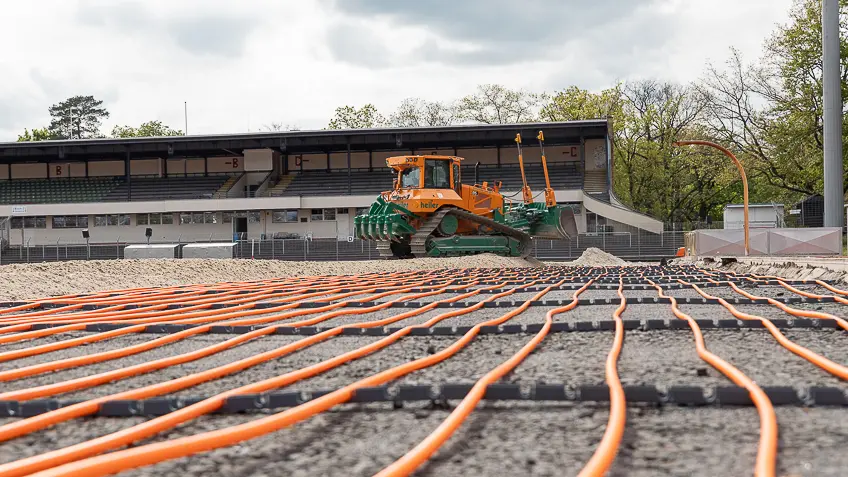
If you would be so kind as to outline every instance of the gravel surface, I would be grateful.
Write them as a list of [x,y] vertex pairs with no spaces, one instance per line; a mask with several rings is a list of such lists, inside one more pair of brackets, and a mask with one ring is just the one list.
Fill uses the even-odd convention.
[[[447,416],[447,411],[416,402],[395,410],[385,404],[347,405],[250,442],[125,473],[130,476],[211,475],[373,475],[417,444]],[[575,475],[592,454],[607,425],[607,405],[587,403],[522,403],[483,403],[454,436],[416,475]],[[610,475],[646,476],[663,475],[751,475],[760,425],[754,408],[714,408],[650,407],[631,403],[624,439]],[[730,386],[730,381],[698,357],[690,329],[649,331],[627,330],[617,369],[624,385],[686,386]],[[841,449],[848,436],[845,409],[777,407],[781,443],[778,476],[837,476],[848,467],[848,455]],[[703,330],[707,348],[739,369],[762,386],[835,386],[848,391],[848,384],[781,347],[766,330]],[[527,384],[540,382],[596,385],[604,383],[604,365],[614,332],[551,333],[503,382]],[[531,339],[530,335],[480,335],[450,359],[399,378],[391,384],[470,383],[510,357]],[[286,391],[334,389],[397,365],[435,353],[457,341],[459,336],[413,336],[402,338],[385,349],[281,389]],[[383,338],[339,336],[267,363],[173,394],[185,397],[213,394],[311,365]],[[0,444],[0,463],[35,455],[144,422],[143,418],[84,418]],[[276,335],[260,338],[204,359],[61,396],[70,399],[100,396],[177,378],[283,346],[302,338]],[[5,383],[3,389],[19,389],[72,379],[194,350],[235,337],[231,335],[201,335],[130,357]],[[848,336],[843,330],[783,329],[784,336],[843,365],[848,364]],[[156,334],[135,334],[0,364],[0,370],[128,346],[164,336]],[[265,413],[250,415],[206,416],[145,442],[152,442],[220,428],[256,419]],[[618,304],[580,306],[554,317],[555,321],[609,321]],[[675,319],[669,304],[627,304],[624,320]],[[437,326],[468,326],[502,316],[515,307],[483,309],[441,321]],[[323,327],[380,319],[411,311],[407,308],[393,308],[360,315],[344,315],[318,324]],[[720,305],[681,305],[682,310],[697,319],[727,319],[733,316]],[[0,346],[0,352],[94,334],[75,332]],[[531,307],[505,324],[542,323],[550,307]],[[772,305],[737,305],[740,310],[769,318],[792,318]],[[791,306],[848,316],[846,305],[812,303]],[[440,307],[389,326],[417,324],[452,310]],[[746,288],[757,296],[789,297],[793,294],[779,286]],[[579,298],[619,300],[615,289],[590,289]],[[539,292],[516,292],[500,301],[521,304]],[[557,290],[542,299],[571,301],[574,290]],[[692,289],[665,290],[679,299],[701,297]],[[715,296],[742,297],[727,287],[704,288]],[[656,290],[625,290],[626,297],[655,298]],[[207,281],[221,271],[213,262],[208,273],[191,281]],[[456,294],[444,294],[415,300],[439,301]],[[465,300],[470,303],[492,297],[485,293]],[[816,293],[831,294],[815,286],[798,287]],[[96,264],[92,275],[113,273]],[[262,272],[283,270],[262,263]],[[288,267],[301,272],[312,265]],[[494,267],[510,266],[480,259]],[[381,299],[409,298],[407,293]],[[240,268],[259,262],[240,261]],[[0,425],[16,420],[0,417]],[[294,320],[314,318],[314,313]]]
[[[785,349],[765,330],[742,330],[738,331],[704,330],[703,334],[708,349],[732,364],[761,386],[833,386],[848,389],[846,382],[828,373],[824,370]],[[845,346],[845,337],[835,333],[821,333],[816,330],[795,330],[792,334],[798,336],[802,333],[814,333],[818,343],[828,343],[829,347]],[[839,360],[839,356],[833,356],[838,361],[845,365],[846,359]],[[840,355],[845,356],[844,350]]]
[[[797,317],[771,304],[764,304],[762,305],[734,305],[739,311],[767,318],[796,319],[808,319],[803,317]],[[831,314],[838,317],[848,318],[848,305],[837,304],[833,303],[808,303],[806,304],[792,304],[787,306],[792,308],[818,311]]]
[[[356,315],[343,315],[323,322],[316,326],[324,327],[345,326],[363,322],[380,320],[395,316],[404,313],[414,311],[414,309],[408,308],[389,308],[380,311]],[[450,310],[442,308],[438,308],[424,312],[388,325],[386,327],[401,327],[423,323]]]
[[[165,335],[132,333],[88,344],[80,345],[62,350],[45,353],[33,356],[0,363],[0,371],[8,370],[55,360],[81,356],[94,353],[98,353],[144,343],[161,337]],[[69,332],[49,336],[38,339],[0,345],[0,352],[22,349],[83,337],[93,337],[97,333],[85,332]],[[178,347],[175,345],[170,345],[174,349]]]
[[[43,374],[4,383],[2,389],[10,391],[45,385],[71,379],[75,379],[109,371],[128,366],[145,362],[164,358],[188,352],[212,345],[230,338],[230,336],[214,335],[200,335],[189,339],[183,340],[148,351],[127,357],[80,367],[71,368],[51,373]],[[166,380],[181,376],[177,371],[177,367],[172,367],[158,372]],[[127,381],[110,385],[115,392],[128,389]],[[51,353],[52,359],[61,359],[66,353],[76,351],[64,350]],[[105,394],[90,390],[79,392],[86,393],[88,397]],[[229,350],[228,353],[243,353],[243,350]],[[138,336],[134,336],[128,339],[136,342]],[[122,341],[122,338],[117,338],[112,342],[117,343]],[[73,393],[65,396],[72,396],[77,393]]]
[[238,260],[186,259],[78,261],[4,265],[0,267],[0,283],[5,284],[0,291],[0,300],[6,301],[32,299],[69,294],[89,293],[106,290],[140,287],[167,286],[201,283],[216,283],[228,281],[245,281],[300,276],[365,274],[372,273],[384,274],[403,271],[480,268],[535,267],[531,261],[514,258],[483,254],[469,257],[447,258],[429,258],[406,260],[383,260],[340,262],[308,262],[265,260]]
[[[423,409],[423,405],[409,405],[397,410],[381,405],[347,405],[282,430],[239,444],[122,473],[128,477],[203,475],[239,476],[270,476],[284,474],[293,476],[334,475],[369,476],[384,468],[418,443],[448,415],[448,411]],[[448,441],[415,475],[475,475],[486,476],[519,475],[548,476],[575,475],[591,456],[605,428],[608,415],[606,407],[587,404],[512,403],[487,403],[478,408]],[[610,474],[646,477],[660,475],[708,477],[716,475],[750,475],[753,471],[759,427],[757,413],[751,408],[663,408],[633,407],[628,410],[627,430]],[[848,436],[848,429],[840,410],[821,408],[777,408],[781,442],[778,463],[778,475],[841,477],[848,463],[848,455],[841,449]],[[122,419],[95,418],[75,421],[74,426],[62,425],[48,431],[0,445],[0,456],[9,460],[33,455],[48,442],[53,449],[142,422],[140,418]],[[248,422],[261,416],[240,415],[232,416],[207,416],[145,442],[176,438]]]

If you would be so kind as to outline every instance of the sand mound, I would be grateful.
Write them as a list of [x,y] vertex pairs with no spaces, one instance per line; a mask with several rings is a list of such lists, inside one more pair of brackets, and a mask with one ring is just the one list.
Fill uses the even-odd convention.
[[622,259],[596,248],[587,248],[580,257],[567,264],[578,266],[615,266],[628,265],[628,262]]
[[428,258],[405,260],[384,260],[337,262],[301,262],[254,260],[223,260],[181,259],[53,262],[49,263],[8,265],[0,267],[0,301],[27,300],[59,295],[87,293],[117,289],[235,281],[245,281],[296,276],[368,274],[413,270],[476,268],[514,268],[539,266],[538,262],[486,254],[474,256],[442,259]]

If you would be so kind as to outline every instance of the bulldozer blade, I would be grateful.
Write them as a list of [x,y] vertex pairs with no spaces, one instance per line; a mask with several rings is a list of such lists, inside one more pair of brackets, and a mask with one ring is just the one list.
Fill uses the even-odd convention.
[[578,236],[576,220],[572,208],[559,206],[549,207],[542,217],[542,220],[532,226],[530,232],[533,237],[547,239],[568,239]]

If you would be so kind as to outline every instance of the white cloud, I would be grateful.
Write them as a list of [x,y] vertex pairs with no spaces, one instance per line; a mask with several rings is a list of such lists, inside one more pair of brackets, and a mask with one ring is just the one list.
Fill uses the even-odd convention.
[[0,141],[13,140],[23,129],[48,125],[48,106],[75,94],[91,94],[103,100],[111,115],[102,129],[107,133],[115,123],[134,125],[157,118],[174,127],[183,128],[183,102],[187,100],[190,134],[243,132],[274,121],[310,128],[323,128],[337,105],[373,103],[388,113],[405,97],[418,96],[433,100],[450,100],[472,91],[479,83],[497,83],[534,90],[554,90],[573,84],[597,90],[622,79],[648,77],[687,82],[699,78],[707,60],[722,63],[733,45],[751,60],[759,55],[763,43],[778,22],[784,22],[792,0],[717,0],[711,1],[667,0],[623,2],[604,0],[573,2],[487,2],[488,8],[469,8],[471,1],[421,0],[415,8],[402,8],[414,2],[360,1],[279,2],[272,0],[152,0],[135,2],[38,0],[3,4],[5,28],[0,30]]

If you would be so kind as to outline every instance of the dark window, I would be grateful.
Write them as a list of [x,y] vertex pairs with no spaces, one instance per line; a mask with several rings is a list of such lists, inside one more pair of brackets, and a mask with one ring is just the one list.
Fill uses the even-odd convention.
[[272,212],[272,223],[293,223],[298,221],[298,214],[297,210],[281,210]]
[[431,159],[425,161],[425,179],[424,188],[430,188],[443,189],[450,188],[450,161],[444,160],[437,160]]

